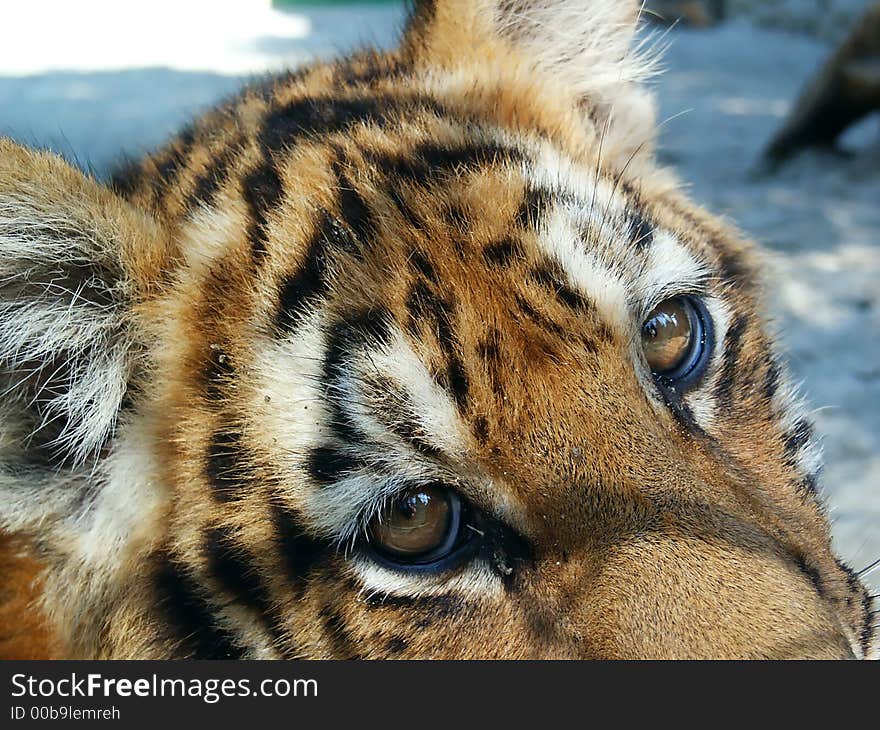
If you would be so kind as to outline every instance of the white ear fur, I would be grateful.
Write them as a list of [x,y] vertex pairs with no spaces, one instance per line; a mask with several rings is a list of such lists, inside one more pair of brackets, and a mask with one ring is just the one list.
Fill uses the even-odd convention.
[[512,0],[496,3],[496,22],[502,34],[512,37],[542,71],[555,77],[578,98],[602,136],[603,160],[619,169],[646,159],[652,159],[656,134],[656,107],[653,95],[643,83],[657,71],[657,55],[645,41],[637,44],[636,37],[641,16],[641,6],[631,0]]
[[125,395],[137,346],[131,314],[138,291],[130,271],[138,266],[127,259],[137,250],[146,257],[160,237],[149,218],[57,157],[23,148],[0,138],[0,407],[5,422],[0,443],[0,465],[14,453],[32,463],[36,452],[54,466],[75,466],[98,453],[113,431],[118,411]]
[[629,0],[498,0],[492,3],[495,26],[500,34],[513,40],[540,69],[554,76],[571,89],[577,96],[611,106],[622,89],[644,81],[656,71],[656,56],[649,51],[644,43],[636,43],[635,38],[640,18],[640,5]]
[[514,52],[518,62],[531,66],[539,77],[553,80],[555,87],[568,90],[585,117],[585,124],[592,124],[603,137],[603,158],[610,164],[627,165],[633,157],[651,158],[656,130],[656,114],[653,96],[644,82],[658,71],[659,48],[637,38],[642,6],[635,0],[436,0],[417,5],[405,42],[425,56],[428,62],[442,65],[469,63],[478,69],[491,59],[497,61],[498,43]]

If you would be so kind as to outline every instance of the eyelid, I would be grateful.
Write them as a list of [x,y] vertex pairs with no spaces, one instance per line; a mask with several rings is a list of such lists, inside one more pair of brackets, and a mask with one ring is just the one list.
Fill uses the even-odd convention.
[[703,300],[711,296],[708,286],[709,280],[708,276],[696,285],[692,283],[688,285],[674,283],[651,292],[650,296],[639,299],[633,308],[635,312],[634,319],[639,330],[650,313],[663,302],[677,297],[688,297]]

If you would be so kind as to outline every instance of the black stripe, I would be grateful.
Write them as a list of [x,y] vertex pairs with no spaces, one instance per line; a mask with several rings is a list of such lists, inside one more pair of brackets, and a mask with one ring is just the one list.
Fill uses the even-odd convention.
[[328,256],[327,248],[334,235],[331,219],[322,213],[320,222],[308,245],[304,260],[297,271],[284,282],[281,289],[278,312],[276,316],[276,327],[281,334],[292,331],[308,309],[313,299],[324,294],[327,290]]
[[748,325],[748,319],[743,315],[739,315],[729,329],[725,337],[725,351],[723,355],[722,365],[715,393],[720,405],[729,408],[732,404],[732,395],[742,344],[742,338]]
[[441,115],[446,113],[439,103],[431,98],[417,95],[378,94],[373,92],[362,98],[308,97],[297,100],[271,111],[266,117],[258,137],[259,145],[267,153],[267,159],[291,147],[306,135],[313,138],[346,131],[355,125],[364,122],[382,125],[394,121],[395,115],[411,117],[421,111],[429,111]]
[[806,558],[803,554],[797,553],[792,555],[792,558],[799,571],[807,578],[814,587],[820,597],[825,594],[822,578],[818,569],[814,566],[807,562]]
[[549,190],[527,187],[515,218],[516,223],[521,229],[529,230],[538,228],[551,205],[553,197]]
[[153,181],[154,189],[158,191],[162,188],[166,189],[172,186],[176,181],[180,171],[187,161],[190,152],[194,143],[195,137],[194,130],[190,127],[186,127],[170,144],[165,153],[165,158],[155,162],[158,178]]
[[388,595],[378,592],[364,593],[362,598],[368,609],[405,609],[414,613],[429,615],[436,620],[440,620],[457,617],[469,611],[470,606],[457,596],[447,595],[400,596]]
[[155,578],[155,583],[160,606],[174,633],[179,640],[187,658],[202,659],[242,659],[244,654],[231,633],[218,623],[208,603],[201,595],[199,586],[182,565],[167,557],[162,560]]
[[272,519],[279,551],[280,551],[288,578],[295,593],[299,598],[303,595],[309,575],[321,558],[330,551],[332,545],[327,541],[312,537],[305,532],[298,516],[293,510],[275,503],[272,508]]
[[384,113],[379,99],[337,99],[332,98],[303,98],[272,111],[266,117],[258,137],[261,148],[274,154],[293,146],[303,135],[320,136],[342,131],[361,121],[383,119]]
[[472,431],[477,441],[484,444],[488,441],[489,433],[489,426],[487,418],[484,416],[479,416],[473,420]]
[[557,265],[548,262],[544,265],[534,268],[530,273],[531,278],[538,283],[550,289],[559,300],[567,307],[579,311],[585,311],[591,309],[589,301],[581,294],[573,289],[564,282],[564,275]]
[[112,190],[125,198],[133,196],[139,190],[143,183],[145,175],[141,160],[132,160],[128,159],[119,163],[111,174],[109,185]]
[[373,377],[370,381],[371,386],[383,395],[381,406],[376,410],[375,414],[384,427],[401,438],[420,452],[428,456],[439,457],[443,452],[425,439],[423,430],[406,394],[400,390],[394,382],[384,377]]
[[636,211],[631,214],[629,222],[629,230],[630,240],[635,247],[640,251],[644,251],[653,245],[654,239],[654,231],[655,227],[653,223],[645,218],[641,213]]
[[433,22],[436,14],[436,0],[417,0],[414,2],[410,3],[410,12],[405,25],[405,32],[406,36],[424,34]]
[[287,641],[285,634],[283,617],[273,605],[269,590],[261,578],[254,560],[242,546],[238,545],[231,530],[224,527],[216,527],[206,531],[203,546],[203,550],[212,575],[226,591],[242,604],[251,608],[259,614],[277,649],[285,654]]
[[778,362],[774,358],[769,357],[767,363],[767,368],[764,381],[764,396],[771,401],[778,389],[781,378],[781,368]]
[[230,357],[225,349],[213,344],[209,349],[205,371],[205,392],[208,399],[216,401],[223,397],[225,388],[235,375],[235,368]]
[[424,223],[420,217],[413,209],[405,198],[401,190],[391,187],[386,190],[388,195],[407,225],[416,231],[421,231],[425,228]]
[[336,448],[326,447],[316,447],[309,452],[306,462],[306,470],[313,480],[320,485],[326,485],[338,481],[346,475],[358,469],[362,464],[359,460]]
[[388,638],[386,642],[386,652],[391,655],[398,655],[405,651],[409,646],[409,641],[404,636],[396,635]]
[[559,325],[540,313],[520,294],[516,294],[515,299],[517,306],[522,313],[537,326],[552,333],[562,339],[567,339],[567,332]]
[[446,360],[446,371],[437,376],[437,382],[450,394],[460,411],[466,411],[469,391],[469,380],[458,350],[457,341],[453,331],[454,303],[442,298],[433,292],[423,280],[417,280],[413,286],[406,301],[409,317],[408,330],[415,335],[418,331],[419,324],[426,320],[433,323],[433,332]]
[[324,221],[324,235],[326,244],[334,249],[352,253],[358,253],[361,246],[361,241],[353,232],[350,228],[346,226],[339,220],[326,211],[321,211]]
[[390,430],[403,439],[421,453],[436,458],[442,455],[442,450],[438,447],[426,440],[422,434],[422,430],[412,414],[404,414],[394,411],[394,418],[390,417],[392,410],[386,404],[382,404],[389,416],[388,423],[383,424]]
[[486,246],[483,251],[483,257],[487,264],[491,266],[506,266],[516,259],[522,259],[526,257],[520,241],[507,237]]
[[836,559],[837,566],[845,574],[847,585],[852,595],[847,598],[847,605],[851,607],[855,598],[859,598],[863,615],[863,620],[859,635],[861,648],[865,655],[869,652],[871,638],[877,630],[874,625],[876,614],[872,609],[872,598],[861,582],[857,573],[851,568],[840,560]]
[[813,434],[813,426],[807,421],[801,418],[784,437],[784,449],[787,456],[792,457],[796,455],[812,438]]
[[244,142],[243,138],[239,138],[216,153],[210,163],[204,169],[198,177],[194,188],[187,197],[185,203],[186,210],[190,211],[201,205],[209,207],[213,205],[216,194],[228,178],[230,168],[244,147]]
[[436,271],[425,254],[419,248],[412,248],[408,257],[408,261],[412,264],[416,271],[422,275],[426,279],[434,283],[439,281]]
[[448,361],[446,377],[446,388],[450,393],[460,412],[464,412],[467,408],[467,403],[469,392],[469,380],[463,362],[456,352],[451,351],[447,353],[448,357]]
[[[357,243],[362,246],[367,244],[374,238],[376,231],[376,225],[372,214],[368,206],[349,178],[340,171],[337,164],[336,174],[338,183],[339,207],[341,217],[344,222],[353,233]],[[356,246],[350,246],[352,250]]]
[[[371,94],[368,98],[343,99],[330,97],[309,97],[297,100],[273,110],[266,116],[257,138],[265,163],[246,179],[244,189],[254,221],[250,231],[253,250],[257,261],[264,255],[267,213],[282,199],[283,191],[278,173],[274,166],[279,154],[293,146],[304,136],[315,137],[344,131],[361,122],[386,123],[396,113],[412,115],[421,109],[439,110],[439,104],[426,97]],[[369,238],[372,224],[368,208],[354,191],[349,181],[340,178],[340,205],[342,217],[362,243]]]
[[487,335],[482,342],[478,344],[477,351],[484,361],[491,388],[494,394],[498,397],[503,397],[504,365],[500,350],[500,334],[497,330],[493,329]]
[[342,442],[353,443],[362,440],[363,436],[346,409],[346,405],[339,396],[335,398],[339,379],[346,374],[346,364],[356,350],[361,348],[387,345],[390,340],[389,325],[391,318],[387,310],[377,308],[353,313],[349,318],[334,323],[328,328],[327,345],[323,373],[323,382],[327,384],[328,394],[326,405],[329,412],[327,425]]
[[319,222],[308,246],[304,260],[297,272],[287,279],[282,285],[278,311],[276,315],[276,328],[282,335],[293,330],[307,311],[313,300],[324,295],[328,288],[328,260],[331,249],[351,251],[358,245],[340,222],[324,210],[319,212]]
[[241,433],[236,429],[221,428],[214,433],[209,446],[205,466],[207,478],[212,487],[215,498],[222,502],[226,502],[240,498],[244,490],[251,479],[246,452],[241,443]]
[[414,284],[407,299],[407,306],[410,316],[416,320],[424,319],[431,321],[435,324],[435,331],[440,347],[446,352],[454,348],[454,339],[452,329],[452,317],[453,307],[449,302],[433,292],[424,281],[419,280]]
[[361,658],[356,648],[356,643],[347,628],[342,614],[331,606],[325,604],[319,612],[319,616],[322,620],[334,654],[334,658],[339,659],[352,660]]
[[861,604],[864,616],[864,620],[859,633],[860,644],[863,654],[867,655],[870,649],[871,642],[871,638],[877,630],[874,626],[874,620],[876,615],[872,610],[872,600],[867,591],[863,591],[862,594]]
[[741,254],[728,251],[722,251],[719,255],[719,266],[722,278],[728,283],[738,288],[746,288],[750,286],[753,278],[752,273]]
[[251,219],[248,229],[248,237],[255,260],[259,261],[265,256],[268,237],[268,214],[278,206],[284,194],[283,184],[273,163],[265,159],[262,164],[247,175],[242,182],[242,193],[249,210]]
[[418,146],[405,156],[372,156],[379,169],[386,170],[391,175],[424,187],[436,185],[442,178],[443,173],[460,172],[476,168],[480,169],[506,162],[515,162],[522,158],[521,154],[512,148],[489,143],[476,143],[453,147],[443,145],[436,143],[425,143]]

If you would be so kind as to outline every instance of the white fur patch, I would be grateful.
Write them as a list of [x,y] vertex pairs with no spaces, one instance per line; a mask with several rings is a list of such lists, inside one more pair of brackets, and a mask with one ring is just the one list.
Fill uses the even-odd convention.
[[338,448],[356,457],[365,464],[365,468],[338,481],[327,488],[310,492],[306,501],[309,518],[322,533],[345,543],[353,539],[388,500],[408,486],[447,476],[443,469],[387,427],[387,414],[376,413],[382,406],[382,390],[377,392],[373,376],[380,375],[404,398],[408,415],[412,415],[423,439],[454,459],[462,457],[467,443],[467,433],[448,395],[433,379],[424,364],[412,350],[402,333],[394,329],[388,345],[354,353],[332,396],[341,402],[346,413],[366,441],[363,445],[337,444]]
[[701,261],[686,247],[668,232],[658,229],[653,233],[653,240],[647,251],[648,256],[646,264],[641,268],[636,277],[637,299],[644,304],[646,314],[658,304],[667,298],[689,291],[700,291],[704,288],[710,269]]
[[656,71],[656,57],[645,45],[633,43],[639,20],[638,4],[629,0],[593,0],[588,4],[580,0],[530,0],[504,3],[493,2],[496,28],[520,46],[539,68],[564,79],[566,83],[580,95],[610,102],[624,88],[643,81]]
[[[252,368],[256,378],[254,439],[270,438],[262,447],[276,456],[279,475],[303,473],[310,450],[321,447],[334,448],[363,464],[326,487],[314,488],[297,481],[285,485],[315,531],[342,544],[348,543],[388,499],[413,482],[437,479],[442,470],[389,428],[384,415],[375,411],[383,405],[373,379],[379,374],[406,398],[407,411],[414,416],[422,438],[454,458],[462,455],[467,443],[467,432],[447,394],[434,380],[400,331],[393,331],[389,345],[368,345],[364,351],[355,348],[333,383],[323,381],[327,339],[320,311],[299,325],[295,333],[281,342],[269,343]],[[327,424],[331,417],[330,400],[339,404],[363,438],[363,443],[341,443]]]
[[188,273],[194,277],[198,277],[200,272],[218,256],[228,249],[229,245],[245,226],[245,220],[231,200],[226,200],[222,209],[202,207],[197,209],[183,225],[181,232],[181,249],[183,253]]
[[458,596],[464,599],[500,599],[504,593],[500,578],[484,563],[479,561],[473,562],[464,569],[452,575],[409,574],[385,568],[374,561],[356,556],[351,556],[352,567],[362,586],[361,593],[378,600],[385,596],[406,596],[415,598],[439,595],[446,596]]
[[64,219],[65,210],[45,210],[40,199],[6,197],[0,201],[0,367],[19,379],[7,384],[0,398],[16,397],[18,386],[28,381],[42,384],[31,398],[41,404],[39,412],[43,421],[34,426],[37,430],[53,422],[62,425],[52,447],[73,464],[80,464],[97,451],[111,432],[126,389],[132,345],[122,306],[115,301],[125,296],[125,282],[109,279],[108,272],[115,264],[114,256],[88,223],[76,219],[77,209]]
[[267,340],[256,344],[257,357],[252,367],[254,382],[253,420],[257,427],[250,429],[255,439],[268,438],[261,446],[269,453],[275,454],[281,471],[295,473],[303,468],[303,458],[310,448],[320,445],[331,436],[325,425],[329,417],[326,401],[327,395],[322,379],[326,350],[326,335],[323,328],[321,313],[316,313],[301,323],[294,334],[281,340]]
[[369,365],[388,375],[407,397],[409,410],[416,419],[418,427],[427,441],[453,459],[462,457],[469,441],[466,428],[448,394],[434,379],[421,359],[412,349],[401,331],[394,329],[389,345],[370,354],[366,361]]
[[558,207],[549,218],[545,229],[539,236],[539,241],[550,257],[559,263],[567,277],[569,285],[589,298],[609,326],[621,334],[630,330],[628,307],[628,291],[624,280],[615,269],[613,262],[607,258],[601,258],[595,251],[589,250],[567,216]]

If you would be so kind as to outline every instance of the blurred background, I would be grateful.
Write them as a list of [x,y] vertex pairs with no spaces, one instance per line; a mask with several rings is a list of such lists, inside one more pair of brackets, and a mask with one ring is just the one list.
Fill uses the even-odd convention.
[[[769,251],[772,310],[791,365],[816,411],[819,431],[824,434],[827,465],[822,482],[839,550],[858,569],[880,557],[880,121],[880,14],[865,0],[648,0],[648,28],[666,45],[664,73],[655,83],[661,109],[660,157],[677,171],[695,199],[739,225]],[[291,0],[156,0],[138,3],[115,0],[5,0],[0,31],[0,132],[26,144],[53,149],[103,178],[123,155],[135,155],[156,146],[202,108],[235,91],[247,79],[364,44],[391,45],[406,12],[400,1],[302,3]],[[868,578],[880,588],[880,569]]]

